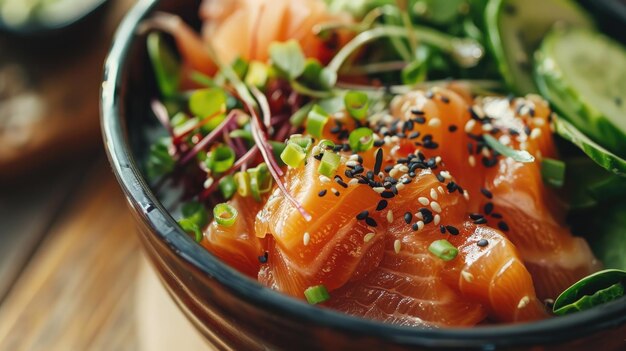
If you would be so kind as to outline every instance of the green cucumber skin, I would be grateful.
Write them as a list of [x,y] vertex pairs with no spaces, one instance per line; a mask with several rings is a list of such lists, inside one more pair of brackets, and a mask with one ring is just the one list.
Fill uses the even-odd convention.
[[542,95],[547,98],[556,109],[576,127],[598,143],[605,146],[623,157],[626,153],[626,131],[622,130],[594,106],[586,102],[584,97],[564,80],[564,73],[552,59],[551,51],[563,30],[556,29],[549,33],[544,40],[540,48],[535,54],[535,70],[534,75],[537,86]]
[[553,20],[541,26],[534,24],[528,24],[526,28],[542,31],[541,34],[536,36],[536,43],[531,44],[534,47],[526,48],[529,61],[528,63],[531,68],[532,66],[532,54],[540,44],[544,34],[548,32],[551,26],[560,21],[567,25],[588,28],[595,28],[594,23],[590,16],[574,1],[566,0],[536,0],[534,4],[527,0],[523,1],[517,0],[489,0],[485,9],[485,24],[487,31],[488,47],[496,59],[498,69],[503,77],[509,89],[520,95],[538,92],[532,77],[532,68],[528,72],[510,67],[512,66],[507,58],[506,44],[503,40],[503,29],[500,23],[500,19],[504,6],[512,4],[519,6],[533,6],[540,9],[552,8],[560,11],[550,11],[554,16]]

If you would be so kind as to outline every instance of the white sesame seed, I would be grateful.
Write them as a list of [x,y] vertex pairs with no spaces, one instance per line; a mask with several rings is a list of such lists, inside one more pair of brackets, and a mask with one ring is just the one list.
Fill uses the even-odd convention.
[[394,242],[394,250],[397,255],[400,252],[401,248],[401,241],[397,239]]
[[464,198],[468,201],[469,201],[470,197],[469,192],[466,190],[464,190],[463,193]]
[[438,186],[438,187],[437,189],[440,194],[444,194],[444,190],[442,186]]
[[336,188],[332,187],[331,190],[332,193],[336,195],[340,193],[339,192]]
[[316,145],[316,146],[313,147],[311,152],[312,152],[313,155],[317,155],[322,152],[321,151],[320,147]]
[[378,177],[382,179],[385,178],[384,172],[382,171],[381,170],[378,174]]
[[434,216],[433,223],[434,221],[434,225],[438,225],[440,222],[441,218],[439,214],[437,214]]
[[472,282],[474,278],[473,274],[464,270],[462,270],[461,273],[462,278],[467,282]]
[[401,191],[403,188],[404,190],[405,184],[400,182],[401,183],[397,183],[396,185],[396,189],[399,191]]
[[394,218],[392,210],[389,210],[387,213],[386,217],[388,222],[391,223],[393,223]]
[[471,154],[468,158],[468,162],[471,167],[475,167],[476,163],[475,157],[472,155]]
[[419,218],[417,219],[423,220],[423,214],[420,212],[416,212],[415,214],[416,218]]
[[374,232],[369,232],[371,233],[366,234],[363,239],[365,243],[369,242],[370,241],[374,238],[375,234]]
[[530,300],[531,299],[527,296],[524,296],[519,302],[517,308],[520,309],[524,308],[525,307],[529,304]]
[[351,167],[356,167],[358,164],[358,162],[354,160],[350,160],[346,162],[346,166]]
[[482,125],[482,130],[485,132],[490,132],[494,129],[493,128],[492,124],[488,123]]
[[213,184],[214,180],[212,177],[210,177],[206,179],[203,184],[203,186],[206,190],[208,188]]
[[320,175],[319,178],[320,182],[323,183],[329,183],[331,181],[329,177],[322,175]]
[[546,123],[545,119],[544,119],[540,117],[536,117],[532,119],[533,124],[536,126],[541,127],[539,126],[544,126]]
[[383,187],[374,187],[372,188],[375,192],[380,193],[381,193],[385,191],[385,188]]
[[442,160],[441,156],[436,156],[435,159],[436,164],[440,164],[442,161]]
[[470,119],[465,125],[464,129],[466,133],[471,133],[473,130],[476,124],[476,122],[474,119]]
[[422,230],[423,229],[425,225],[423,221],[422,222],[421,220],[417,222],[418,231]]
[[485,147],[481,149],[483,150],[481,151],[483,156],[488,158],[491,157],[491,153],[489,148]]
[[440,175],[446,179],[450,179],[452,178],[451,174],[447,171],[442,171],[441,170]]
[[431,206],[432,210],[438,213],[440,213],[442,211],[441,206],[438,204],[439,203],[434,201],[430,203],[430,208]]
[[358,161],[358,159],[359,155],[357,154],[352,154],[354,155],[350,155],[349,160],[354,161]]
[[441,126],[441,120],[438,118],[433,118],[428,121],[428,126],[434,127],[438,127]]
[[524,141],[520,143],[519,146],[520,150],[526,150],[528,149],[528,145],[527,142]]
[[438,195],[436,190],[433,188],[431,188],[430,191],[430,196],[433,200],[437,200],[438,199]]
[[537,139],[541,136],[541,129],[537,128],[533,128],[530,134],[530,137],[532,140]]
[[307,246],[309,244],[310,240],[310,234],[307,232],[306,231],[303,235],[303,242],[304,246]]
[[341,164],[344,165],[345,165],[348,159],[344,156],[341,156],[340,161]]
[[424,197],[419,197],[418,199],[419,203],[423,205],[424,206],[425,206],[429,205],[430,201],[428,198]]
[[404,173],[408,173],[409,171],[409,167],[405,165],[400,165],[402,166],[398,168],[399,171]]
[[391,177],[396,178],[396,177],[400,172],[399,170],[394,168],[395,169],[392,169],[389,173],[389,174]]
[[349,187],[350,186],[353,186],[358,184],[358,179],[354,178],[352,179],[348,182]]
[[400,139],[397,135],[394,135],[390,137],[390,140],[395,143],[397,143],[401,140]]
[[511,143],[511,139],[509,135],[504,134],[499,137],[499,139],[500,143],[504,145],[509,145]]

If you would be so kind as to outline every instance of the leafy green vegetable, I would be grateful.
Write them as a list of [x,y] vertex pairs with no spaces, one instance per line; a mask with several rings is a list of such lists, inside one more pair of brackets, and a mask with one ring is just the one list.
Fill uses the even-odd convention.
[[210,116],[215,116],[216,114],[225,112],[227,99],[226,93],[221,88],[208,88],[194,91],[190,97],[189,102],[189,110],[196,116],[202,118],[206,118]]
[[591,226],[592,233],[589,237],[589,241],[593,251],[606,267],[616,268],[626,270],[626,204],[618,200],[616,202],[598,209],[594,214]]
[[303,72],[300,78],[308,87],[315,89],[328,90],[332,88],[336,84],[337,77],[336,73],[329,70],[324,67],[318,60],[313,58],[306,59],[306,64]]
[[176,163],[172,156],[169,152],[169,148],[171,144],[171,138],[167,137],[163,137],[151,145],[148,157],[146,163],[146,170],[147,176],[150,181],[153,181],[160,177],[173,171]]
[[162,35],[156,32],[148,34],[147,41],[147,51],[153,67],[154,69],[157,85],[163,97],[167,99],[176,95],[179,91],[180,77],[180,63],[174,54],[164,41]]
[[534,162],[535,158],[531,154],[524,150],[515,150],[509,147],[504,145],[492,136],[489,134],[484,134],[483,137],[486,143],[494,150],[503,156],[510,157],[516,161],[526,163]]
[[565,178],[566,166],[564,162],[559,160],[548,158],[544,158],[541,163],[541,172],[544,182],[555,188],[560,188],[563,186]]
[[277,68],[291,80],[298,78],[305,70],[305,57],[299,44],[297,41],[293,39],[283,43],[273,42],[269,47],[269,54],[273,64]]
[[608,269],[590,275],[577,282],[560,294],[555,301],[553,308],[553,312],[558,315],[562,315],[584,310],[616,299],[624,296],[626,284],[626,271],[615,269]]

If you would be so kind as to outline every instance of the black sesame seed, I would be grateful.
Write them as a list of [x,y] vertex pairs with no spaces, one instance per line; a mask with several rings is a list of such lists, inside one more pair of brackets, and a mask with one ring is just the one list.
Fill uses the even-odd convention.
[[484,213],[488,215],[492,213],[494,208],[494,207],[493,203],[489,202],[484,207]]
[[341,132],[341,127],[339,126],[335,126],[330,129],[330,133],[332,134],[336,134]]
[[346,170],[345,170],[344,174],[347,176],[345,177],[352,178],[354,177],[353,171],[348,169]]
[[321,153],[319,154],[314,156],[315,159],[319,161],[322,159],[323,155],[323,153]]
[[372,227],[377,227],[377,222],[372,218],[370,217],[369,217],[365,218],[365,220],[366,224]]
[[411,183],[411,179],[409,178],[403,178],[402,181],[402,183],[406,185],[406,184],[410,184]]
[[424,115],[424,111],[417,109],[412,109],[411,112],[412,114],[417,115]]
[[531,132],[531,128],[529,126],[525,126],[524,129],[525,134],[528,136],[530,136]]
[[476,224],[485,224],[487,223],[487,219],[483,217],[481,218],[476,219],[473,223]]
[[478,213],[470,213],[469,215],[470,219],[475,220],[482,218],[484,218],[484,216],[482,214]]
[[384,191],[380,194],[382,198],[387,199],[393,198],[396,195],[393,192],[389,191]]
[[482,159],[482,163],[484,166],[489,168],[494,166],[498,163],[498,159],[496,157],[486,158],[488,157],[483,157]]
[[489,243],[487,239],[480,239],[477,243],[478,246],[481,247],[486,247],[488,244]]
[[434,219],[433,215],[431,211],[425,208],[422,208],[418,211],[422,214],[423,220],[424,223],[427,224],[431,223]]
[[477,120],[479,120],[480,121],[481,119],[477,114],[473,108],[471,106],[468,110],[472,119]]
[[404,220],[406,224],[410,224],[412,220],[413,215],[412,214],[411,212],[406,212],[404,215]]
[[405,164],[409,162],[409,159],[406,157],[402,157],[404,158],[398,158],[396,162],[399,164]]
[[352,171],[353,175],[359,174],[363,172],[364,171],[364,167],[360,165],[357,165]]
[[449,132],[453,132],[457,131],[458,127],[455,125],[450,125],[448,128]]
[[390,187],[392,192],[394,195],[398,195],[398,191],[396,186],[394,185],[393,185]]
[[499,213],[494,213],[496,212],[492,213],[491,212],[490,216],[497,219],[501,219],[504,217]]
[[469,155],[472,155],[473,153],[474,148],[473,147],[473,143],[469,142],[467,145],[467,147]]
[[424,124],[426,122],[426,118],[422,116],[420,116],[415,118],[412,120],[416,123],[420,124]]
[[436,176],[437,180],[442,183],[445,182],[445,179],[441,174],[437,173]]
[[489,199],[492,199],[493,197],[493,195],[490,191],[485,188],[481,188],[480,191],[483,195]]
[[435,96],[434,95],[433,91],[429,90],[428,90],[425,95],[426,98],[431,99]]
[[408,173],[409,177],[414,178],[416,175],[416,173],[414,172],[410,172]]
[[374,141],[374,146],[376,147],[380,147],[384,145],[385,143],[384,139],[381,139]]
[[368,171],[366,174],[366,176],[369,180],[373,180],[374,176],[374,172],[372,171]]
[[459,234],[459,230],[455,227],[450,225],[447,225],[446,228],[448,232],[452,235],[457,235]]
[[419,137],[421,133],[418,131],[414,131],[416,132],[412,132],[408,137],[410,139],[415,139]]
[[447,187],[449,193],[452,193],[457,190],[458,186],[454,181],[450,181],[446,186],[446,189]]
[[393,168],[393,166],[391,165],[389,165],[384,168],[384,172],[389,173]]
[[366,219],[369,215],[369,211],[365,210],[357,214],[356,219],[358,220],[362,220]]
[[448,103],[450,102],[449,98],[446,96],[442,95],[440,98],[442,102],[447,104]]
[[502,231],[504,232],[509,231],[509,226],[503,221],[499,221],[498,224],[498,228]]
[[342,148],[344,152],[347,152],[351,150],[350,145],[348,144],[343,144],[343,148]]
[[339,197],[340,196],[340,192],[339,191],[335,191],[334,194],[335,196]]
[[376,209],[376,211],[380,211],[386,208],[388,204],[387,200],[385,200],[383,199],[378,202]]
[[412,226],[412,230],[414,231],[416,231],[420,228],[419,227],[417,223],[413,223]]
[[327,190],[325,189],[323,190],[321,190],[318,194],[319,197],[322,197],[326,195],[327,194]]
[[348,183],[347,185],[343,180],[337,179],[336,181],[338,184],[344,188],[347,188],[348,187]]
[[259,256],[258,257],[259,262],[262,264],[264,264],[268,262],[268,253],[266,250],[263,255]]
[[441,233],[444,234],[446,233],[446,227],[442,225],[440,225],[439,228]]

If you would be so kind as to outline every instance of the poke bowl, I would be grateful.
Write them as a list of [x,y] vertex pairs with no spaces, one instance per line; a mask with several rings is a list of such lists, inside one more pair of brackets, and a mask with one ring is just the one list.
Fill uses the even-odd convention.
[[[433,165],[428,165],[428,156],[420,156],[421,151],[416,150],[406,163],[416,160],[414,163],[427,164],[418,176],[411,176],[416,179],[423,175],[442,183],[445,188],[439,191],[436,186],[431,189],[430,198],[422,199],[422,196],[412,198],[412,203],[422,203],[418,206],[428,206],[430,210],[420,210],[415,213],[396,212],[397,221],[406,222],[410,231],[422,232],[425,225],[442,223],[434,228],[442,234],[423,248],[428,262],[437,262],[442,268],[456,259],[470,256],[467,252],[483,249],[487,245],[508,247],[510,265],[519,266],[522,273],[514,282],[528,281],[530,292],[514,296],[513,313],[502,307],[502,311],[497,310],[508,303],[498,297],[490,297],[492,300],[479,300],[468,305],[462,300],[457,313],[431,324],[423,321],[422,314],[414,324],[398,318],[396,323],[380,321],[376,317],[368,318],[366,312],[360,316],[355,303],[347,313],[342,312],[342,307],[329,307],[325,303],[342,294],[348,301],[354,292],[345,293],[346,288],[326,288],[325,285],[331,286],[329,280],[323,280],[324,284],[305,283],[304,286],[312,285],[299,299],[289,295],[296,295],[281,287],[281,278],[275,278],[269,284],[267,279],[253,279],[263,265],[275,259],[277,250],[285,248],[281,246],[264,246],[260,252],[255,252],[242,259],[238,253],[229,252],[235,263],[229,262],[229,258],[206,249],[206,245],[201,245],[208,236],[208,230],[200,228],[193,222],[181,221],[181,212],[183,217],[190,217],[189,210],[181,209],[179,198],[188,196],[186,185],[189,181],[195,185],[201,184],[199,192],[211,189],[203,199],[214,208],[209,207],[206,212],[215,213],[215,222],[207,225],[219,228],[232,228],[232,217],[240,216],[254,206],[247,205],[234,208],[235,204],[222,206],[224,210],[216,213],[218,206],[211,202],[212,196],[222,189],[218,186],[218,179],[207,181],[206,173],[202,174],[199,180],[197,173],[182,181],[179,178],[178,187],[171,187],[161,173],[154,177],[154,173],[164,168],[150,166],[149,161],[156,149],[163,156],[163,149],[166,155],[175,157],[177,152],[166,146],[164,148],[155,148],[155,139],[175,126],[164,119],[175,118],[178,98],[168,101],[155,99],[172,93],[172,80],[168,80],[167,75],[172,65],[185,56],[185,49],[173,54],[170,52],[162,53],[174,47],[176,33],[169,32],[171,36],[152,36],[157,31],[166,32],[183,21],[189,25],[185,28],[200,28],[202,21],[198,17],[200,1],[142,0],[128,14],[121,24],[105,65],[104,79],[102,83],[101,122],[103,128],[104,143],[113,171],[127,199],[131,210],[138,223],[138,232],[145,253],[156,270],[171,297],[207,340],[218,349],[255,350],[255,349],[341,349],[341,350],[385,349],[385,350],[524,350],[524,349],[573,350],[573,349],[585,350],[602,345],[605,350],[620,350],[626,346],[626,298],[606,298],[602,303],[591,302],[593,308],[582,306],[586,302],[570,301],[574,303],[559,302],[534,296],[535,293],[530,275],[524,268],[517,250],[502,234],[516,225],[516,220],[506,217],[509,223],[492,216],[493,208],[486,211],[495,225],[495,229],[480,229],[478,226],[487,221],[486,214],[470,213],[471,223],[457,225],[443,222],[442,217],[449,212],[443,209],[448,193],[456,193],[459,202],[470,202],[470,196],[457,185],[450,186],[450,171],[433,171],[437,166],[442,167],[441,160],[433,156]],[[366,186],[369,198],[376,197],[369,211],[349,205],[351,221],[356,216],[356,221],[374,232],[359,232],[366,244],[380,243],[380,254],[383,252],[382,247],[388,244],[391,256],[410,247],[410,241],[393,240],[388,243],[383,239],[375,241],[384,234],[371,228],[382,227],[380,224],[386,219],[393,224],[388,211],[380,211],[373,208],[387,207],[393,197],[400,198],[397,187],[394,187],[398,181],[404,183],[400,175],[387,186],[356,177],[362,181],[349,182],[350,175],[356,176],[359,164],[364,164],[355,151],[353,159],[348,156],[347,160],[324,163],[323,155],[312,155],[315,151],[304,151],[307,148],[301,144],[304,132],[293,132],[278,137],[279,140],[287,140],[286,146],[274,161],[280,157],[288,167],[281,165],[283,178],[296,173],[299,170],[307,172],[311,166],[318,170],[318,162],[332,169],[327,179],[315,176],[315,181],[337,183],[324,192],[315,187],[314,198],[317,201],[326,197],[331,204],[343,199],[337,194],[350,186]],[[476,94],[484,94],[485,89],[491,89],[489,84],[474,88],[467,88],[467,82],[471,80],[463,76],[463,80],[437,80],[436,84],[425,81],[418,66],[406,71],[402,78],[411,80],[411,89],[405,90],[406,85],[384,83],[387,76],[365,82],[357,77],[343,82],[347,90],[358,90],[356,87],[367,84],[374,86],[376,91],[410,97],[412,99],[433,99],[433,94],[438,104],[467,106]],[[570,152],[592,158],[597,164],[607,160],[605,163],[619,168],[622,167],[619,156],[608,151],[599,156],[599,153],[607,150],[593,141],[575,133],[579,132],[574,125],[564,119],[558,119],[560,126],[550,128],[569,131],[562,135],[558,143],[563,153]],[[283,190],[277,188],[259,193],[269,203],[266,197],[286,196],[281,200],[279,208],[290,213],[280,212],[274,217],[268,216],[265,229],[276,237],[279,235],[273,232],[281,228],[282,218],[298,218],[308,227],[307,221],[301,219],[311,215],[315,221],[315,207],[302,206],[298,208],[286,195],[299,188],[287,185],[284,195],[280,195]],[[531,155],[503,144],[502,138],[482,137],[483,147],[491,151],[490,157],[484,156],[483,165],[495,166],[498,161],[489,161],[503,154],[510,162],[530,162],[545,155]],[[512,92],[511,86],[515,86],[521,80],[528,84],[535,84],[532,76],[525,75],[523,67],[503,79],[504,98],[487,92],[484,102],[503,103],[502,101],[518,101],[505,95]],[[253,101],[259,102],[259,85],[247,82],[243,85],[256,86],[248,91],[251,96],[250,101],[243,98],[247,94],[235,85],[225,90],[231,98],[232,96],[241,98],[239,102],[227,102],[235,104],[239,110],[246,110],[251,114],[265,108],[253,105]],[[371,156],[374,163],[381,163],[377,159],[382,158],[382,152],[376,152],[369,156],[365,153],[378,146],[382,150],[384,137],[356,134],[357,138],[349,145],[353,150],[363,150],[362,158],[366,159]],[[212,167],[221,167],[224,160],[230,161],[230,167],[239,164],[236,161],[248,158],[246,148],[242,152],[234,152],[234,156],[211,163],[205,160],[210,159],[210,155],[204,154],[202,158],[183,154],[180,157],[193,164],[196,160],[203,165],[202,170],[213,169],[215,174],[221,173]],[[195,79],[181,83],[181,79],[176,84],[187,85],[204,93],[213,88],[216,77],[200,72],[203,69],[195,67],[195,71],[182,67],[182,72],[190,73]],[[365,100],[374,105],[372,95],[353,94],[351,99],[341,95],[347,109],[341,116],[346,118],[360,114]],[[580,288],[600,269],[600,260],[591,259],[584,274],[579,272],[565,283],[566,287],[572,284]],[[607,274],[602,275],[601,290],[610,288],[604,285],[617,286],[625,283],[620,269],[613,269]],[[249,145],[258,150],[258,159],[270,156],[265,167],[270,168],[272,147],[264,148],[276,140],[253,140]],[[259,135],[264,138],[273,133],[269,130],[279,130],[279,123],[290,123],[291,114],[281,120],[270,121],[263,127],[265,122],[261,116],[258,120],[264,133]],[[544,182],[563,183],[569,181],[558,175],[563,165],[551,168],[553,171],[538,180]],[[320,140],[323,129],[331,126],[308,124],[305,130],[316,137],[310,139],[312,145]],[[311,86],[299,86],[303,94],[314,95],[325,88],[323,80],[311,83]],[[589,209],[606,199],[591,198],[588,196],[581,200],[583,212],[574,213],[596,213]],[[314,245],[316,239],[314,232],[298,233],[297,245]],[[461,284],[472,283],[481,270],[471,273],[452,269],[446,274],[456,274],[467,282]],[[426,151],[435,149],[436,142],[442,143],[442,139],[420,137],[420,146]],[[498,195],[495,190],[478,187],[481,190],[471,195],[486,201]],[[458,47],[464,53],[481,56],[483,48],[466,44],[466,40]],[[238,81],[234,69],[219,65],[219,68],[225,77],[219,79]],[[196,147],[212,130],[206,130],[204,135],[200,134],[192,142],[192,145],[183,151],[199,150],[201,147]],[[475,234],[488,235],[490,240],[479,238],[464,246],[457,241]],[[575,313],[562,313],[566,315],[555,316],[549,311],[560,303],[565,309],[576,310]],[[303,74],[290,72],[293,67],[293,55],[284,61],[290,62],[276,75]],[[445,126],[445,133],[462,133],[468,124]],[[275,46],[275,51],[289,56],[293,49],[292,41],[283,46]],[[568,297],[584,298],[597,292],[579,293],[585,289],[581,288],[574,293],[569,289]],[[317,145],[318,149],[326,147],[325,154],[334,150],[338,154],[345,151],[330,144]],[[619,199],[621,186],[611,187],[609,195],[603,194],[615,201],[615,197]],[[537,80],[553,88],[557,79],[546,73],[546,80]],[[548,111],[547,102],[544,104],[532,99],[543,99],[544,97],[526,95],[525,101],[534,101]],[[473,326],[448,324],[443,322],[470,319]],[[251,273],[245,264],[237,264],[251,257],[255,268]],[[536,121],[541,118],[541,108],[538,107],[536,112],[525,111]],[[554,124],[550,112],[545,113],[545,128]],[[606,137],[618,145],[621,141],[613,131]],[[498,55],[506,56],[508,49],[492,49],[496,58]],[[591,250],[579,240],[573,245],[584,245],[582,250],[592,256],[598,253],[584,250]],[[347,46],[356,36],[348,36],[344,39],[336,39]],[[362,51],[355,54],[356,61],[372,53]],[[332,234],[340,232],[345,223],[331,227]],[[426,127],[440,128],[441,121],[426,123]],[[304,114],[318,111],[318,115],[325,115],[322,109],[309,108]],[[414,119],[425,113],[408,108]],[[229,196],[244,196],[237,192],[242,186],[239,183]],[[183,93],[185,103],[193,99],[193,93]],[[230,113],[219,122],[233,122],[237,118],[233,117],[229,120]],[[401,45],[410,44],[411,35],[405,36]],[[494,127],[478,128],[490,135]],[[191,109],[213,108],[200,103]],[[464,67],[452,69],[458,74],[465,74]],[[396,162],[398,172],[402,172],[402,161]],[[298,103],[293,115],[306,103]],[[333,52],[329,59],[332,65],[332,58],[342,54]],[[259,45],[250,50],[261,50],[267,46]],[[411,179],[401,188],[411,188]],[[293,101],[282,101],[285,106],[295,104]],[[346,142],[354,131],[348,131],[345,136]],[[532,133],[537,138],[539,133],[528,130],[528,138]],[[617,259],[612,260],[619,261],[624,253],[617,252]],[[412,130],[417,121],[406,124]],[[376,211],[387,214],[379,218],[375,214]],[[484,68],[498,72],[501,67]],[[246,123],[254,124],[256,120],[250,117]],[[585,167],[597,167],[592,164],[582,162]],[[576,218],[569,218],[568,223],[577,223]],[[308,53],[313,44],[302,48]],[[403,136],[407,140],[410,133],[403,131]],[[333,176],[340,169],[343,171],[339,177]],[[356,198],[357,205],[367,200]],[[295,149],[291,156],[284,150]],[[275,63],[280,61],[279,55],[273,57]],[[381,164],[372,167],[381,172]],[[583,139],[582,152],[577,147]],[[455,290],[454,296],[465,296]],[[207,47],[206,52],[212,52],[215,48]],[[155,166],[163,166],[162,158]],[[448,294],[448,289],[436,294]],[[264,76],[257,71],[255,78]],[[424,114],[432,120],[431,112]],[[306,162],[303,161],[306,156],[312,158]],[[258,174],[260,167],[252,168]],[[556,298],[558,294],[544,295]],[[527,92],[519,88],[520,95]],[[481,293],[469,294],[473,298]],[[161,61],[154,59],[162,54]],[[463,154],[464,163],[469,157]],[[496,320],[506,321],[506,323],[496,323]],[[488,76],[489,73],[473,73]],[[304,201],[301,196],[295,202]],[[435,43],[439,37],[432,36]],[[497,37],[507,39],[504,34]],[[395,171],[392,166],[387,172]],[[618,219],[607,217],[619,223]],[[342,283],[357,284],[352,281]],[[198,85],[207,84],[200,89]],[[484,202],[479,203],[482,210]],[[382,195],[384,202],[377,196]],[[322,116],[325,122],[328,116]],[[514,243],[523,248],[523,244]],[[551,105],[555,105],[553,100],[550,100]],[[352,167],[349,162],[356,162]],[[542,60],[538,55],[536,61]],[[204,96],[206,99],[216,98]],[[258,136],[250,136],[251,140]],[[478,163],[481,163],[481,158],[478,158]],[[414,90],[423,92],[413,93]],[[594,160],[599,157],[601,161]],[[619,268],[619,267],[606,268]]]

